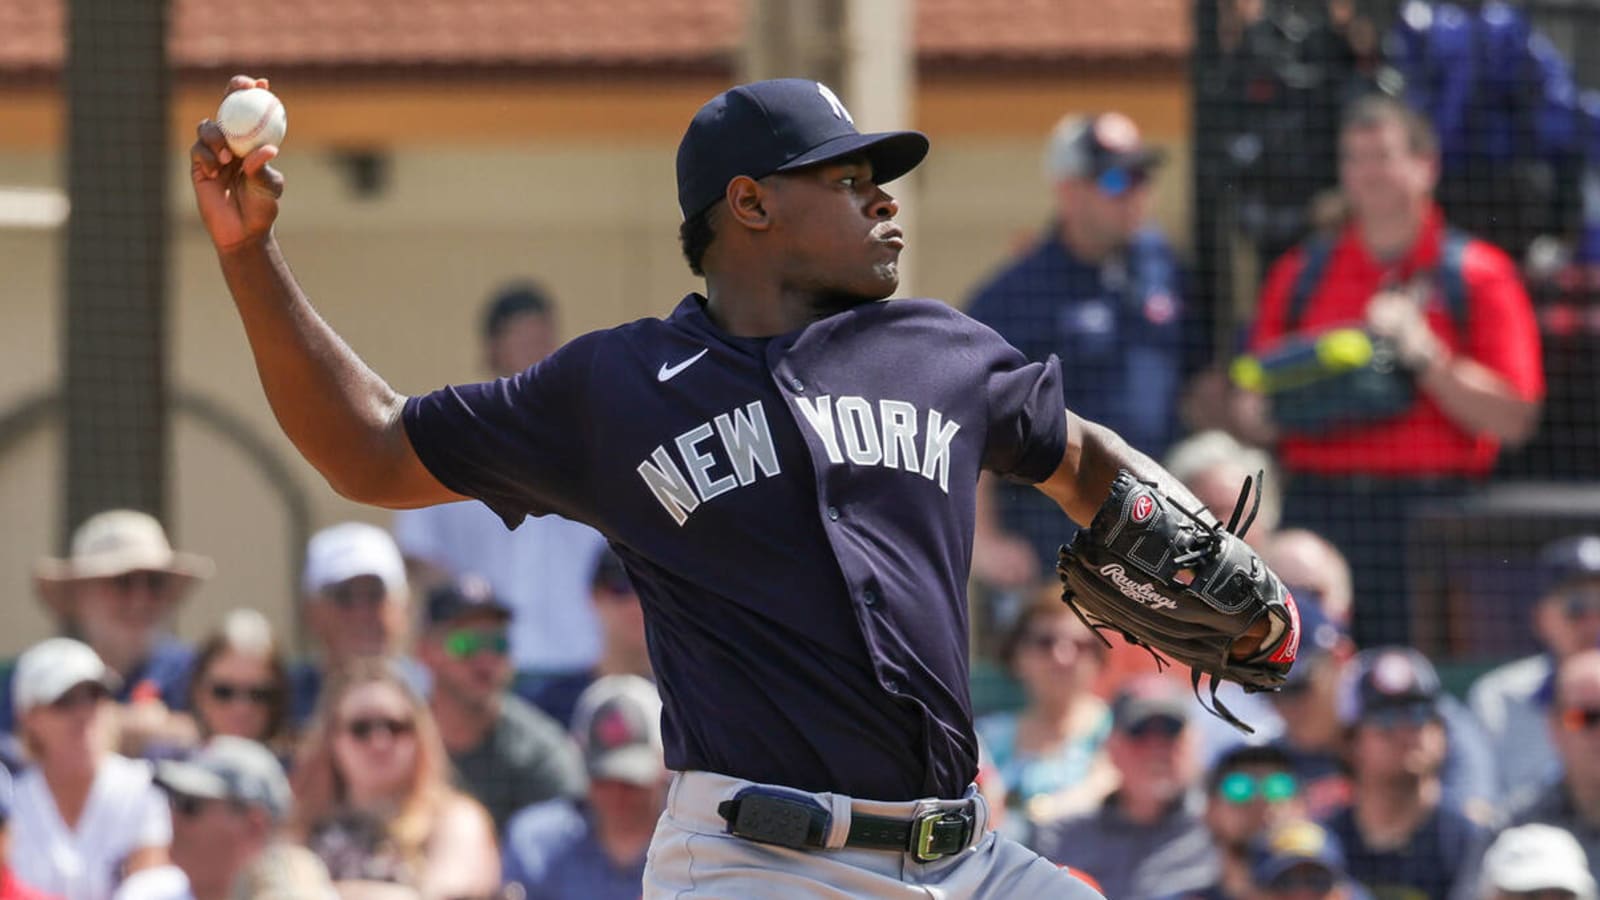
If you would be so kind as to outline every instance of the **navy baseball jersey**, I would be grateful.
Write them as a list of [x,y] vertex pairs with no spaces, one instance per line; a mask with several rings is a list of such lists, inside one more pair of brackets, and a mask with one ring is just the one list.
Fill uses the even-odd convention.
[[975,775],[977,758],[968,687],[966,587],[972,544],[976,482],[980,467],[1035,483],[1051,475],[1063,459],[1067,434],[1059,362],[1029,363],[991,329],[934,300],[867,303],[779,337],[731,337],[709,321],[699,295],[689,295],[667,319],[648,319],[579,337],[527,372],[494,382],[446,389],[407,401],[403,420],[418,456],[444,486],[485,502],[513,528],[528,515],[559,514],[602,530],[622,558],[642,600],[651,655],[664,700],[663,726],[667,766],[886,801],[961,796]]

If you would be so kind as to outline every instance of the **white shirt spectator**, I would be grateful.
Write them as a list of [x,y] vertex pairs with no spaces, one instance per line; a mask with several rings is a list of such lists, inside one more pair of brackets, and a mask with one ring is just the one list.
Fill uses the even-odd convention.
[[601,648],[600,630],[590,595],[593,566],[606,541],[590,527],[552,515],[527,519],[514,531],[508,530],[498,516],[479,502],[467,501],[399,512],[392,527],[403,554],[442,568],[454,575],[473,573],[486,579],[497,596],[515,611],[509,632],[512,663],[517,669],[544,672],[566,672],[590,669],[598,660]]
[[1469,689],[1468,698],[1470,707],[1492,742],[1499,768],[1502,791],[1512,806],[1525,801],[1561,776],[1561,762],[1549,734],[1549,705],[1555,668],[1549,655],[1539,654],[1508,663],[1485,674]]
[[110,754],[101,763],[76,827],[70,829],[63,821],[41,773],[35,767],[15,779],[15,806],[11,823],[10,864],[19,880],[37,889],[70,900],[110,900],[119,880],[119,868],[126,857],[139,848],[170,845],[172,832],[169,807],[164,795],[153,783],[149,764]]

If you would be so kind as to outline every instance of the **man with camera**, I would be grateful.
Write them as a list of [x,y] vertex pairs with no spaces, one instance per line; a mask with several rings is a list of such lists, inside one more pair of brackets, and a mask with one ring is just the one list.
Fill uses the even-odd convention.
[[1392,97],[1371,95],[1353,103],[1342,122],[1339,145],[1340,182],[1349,220],[1337,234],[1312,237],[1277,262],[1266,280],[1250,340],[1250,354],[1233,365],[1234,381],[1243,387],[1234,408],[1241,432],[1258,440],[1277,441],[1282,462],[1292,475],[1285,518],[1325,535],[1349,555],[1356,581],[1354,618],[1359,645],[1408,642],[1410,621],[1405,588],[1405,524],[1409,508],[1421,501],[1457,495],[1489,474],[1502,446],[1517,445],[1533,434],[1544,387],[1538,335],[1532,308],[1513,263],[1501,250],[1449,228],[1432,197],[1439,173],[1438,139],[1426,121]]

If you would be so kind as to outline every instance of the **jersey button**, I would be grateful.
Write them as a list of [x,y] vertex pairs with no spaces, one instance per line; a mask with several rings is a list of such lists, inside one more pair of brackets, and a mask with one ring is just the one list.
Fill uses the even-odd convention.
[[804,383],[798,378],[792,378],[789,383],[791,388],[796,392],[804,392]]
[[896,679],[891,678],[886,680],[884,683],[884,687],[891,693],[900,693],[900,682]]
[[826,515],[830,521],[837,521],[840,517],[840,512],[835,506],[829,506],[826,510]]
[[879,596],[875,591],[868,589],[862,593],[862,599],[865,605],[869,607],[876,606],[879,601]]

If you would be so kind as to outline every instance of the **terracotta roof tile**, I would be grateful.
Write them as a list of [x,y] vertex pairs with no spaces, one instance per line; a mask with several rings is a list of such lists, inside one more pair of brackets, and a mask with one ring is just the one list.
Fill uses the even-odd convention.
[[[244,65],[362,67],[426,65],[451,67],[603,65],[640,67],[725,64],[741,39],[745,0],[282,0],[254,9],[202,0],[173,0],[171,53],[178,68],[213,69]],[[1183,53],[1188,45],[1187,0],[1116,0],[1116,14],[1106,16],[1107,0],[916,0],[916,36],[924,61],[967,62],[1171,56]],[[63,0],[0,0],[0,71],[53,71],[63,58]]]
[[955,0],[917,0],[917,41],[923,61],[952,60],[1042,61],[1075,58],[1086,59],[1172,57],[1186,53],[1190,43],[1190,0]]

